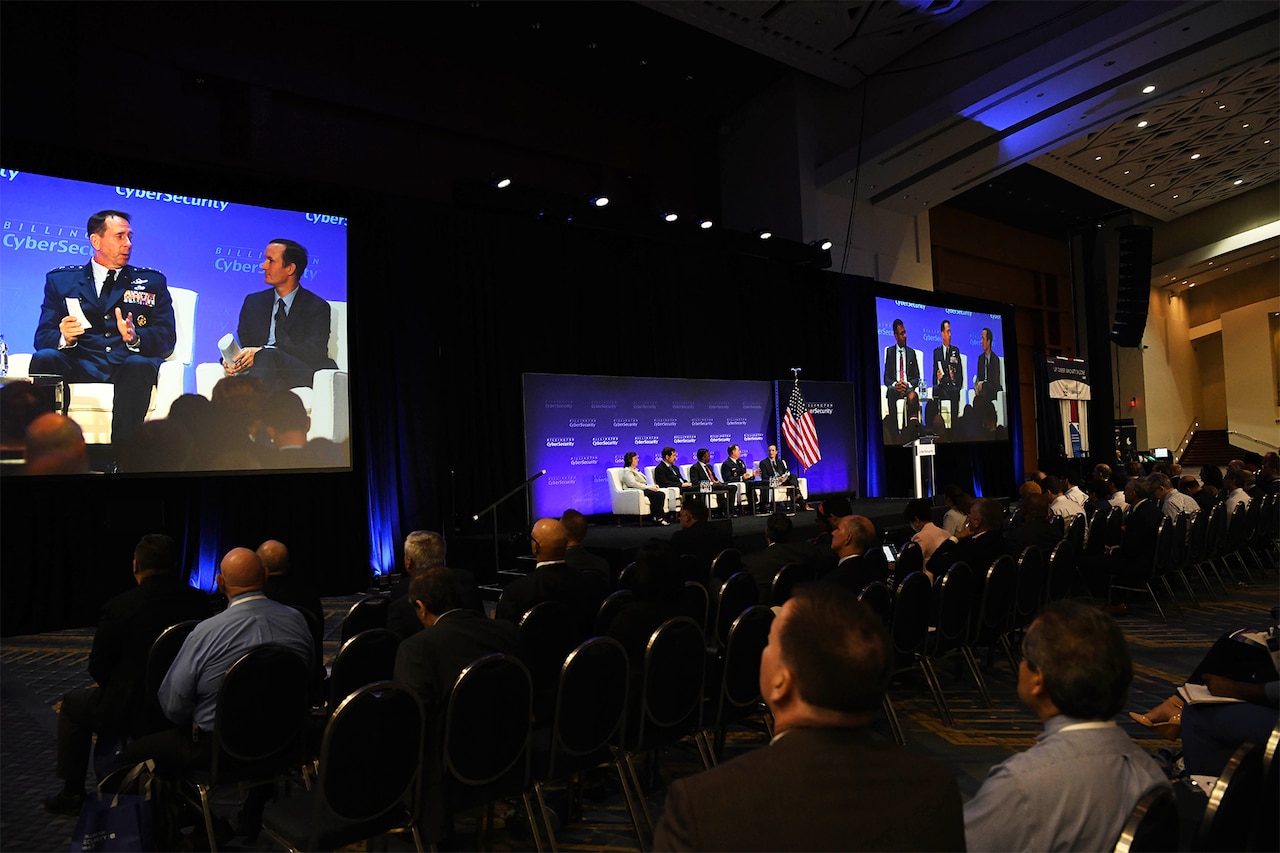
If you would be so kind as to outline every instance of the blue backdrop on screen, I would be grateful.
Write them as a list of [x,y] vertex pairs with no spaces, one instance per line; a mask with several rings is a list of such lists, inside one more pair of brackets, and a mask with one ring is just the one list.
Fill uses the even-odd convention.
[[524,374],[524,398],[526,457],[530,476],[543,468],[548,473],[533,483],[532,498],[534,516],[557,516],[569,507],[592,515],[612,512],[606,469],[621,466],[626,452],[639,452],[641,469],[658,463],[663,446],[676,447],[681,465],[693,462],[697,448],[707,447],[717,468],[727,457],[727,446],[737,443],[749,468],[765,457],[768,444],[776,442],[792,470],[808,479],[809,493],[849,493],[857,481],[852,386],[847,383],[804,382],[800,385],[813,414],[823,460],[803,473],[780,438],[778,402],[785,407],[792,383],[539,374]]
[[[921,398],[923,405],[922,417],[937,431],[939,441],[1003,440],[1008,438],[1008,385],[1004,361],[1003,317],[1000,313],[974,311],[915,302],[908,299],[876,297],[877,362],[882,375],[886,368],[886,349],[896,346],[893,330],[894,320],[902,320],[907,335],[906,346],[919,352],[918,373],[924,388]],[[959,417],[976,399],[983,328],[991,329],[992,350],[999,368],[1000,392],[992,395],[998,430],[982,430],[974,418],[972,429],[964,428]],[[944,320],[950,323],[951,346],[959,350],[963,364],[958,377],[958,412],[950,414],[940,427],[934,420],[934,391],[940,366],[935,358],[936,351],[943,346],[941,326]],[[885,429],[885,443],[900,443],[916,436],[906,432],[896,436],[888,424]],[[890,415],[885,385],[881,385],[877,402],[883,417]],[[921,300],[933,298],[931,294],[923,293]]]
[[347,235],[345,218],[323,213],[280,210],[235,203],[224,199],[196,198],[153,188],[103,185],[0,169],[0,222],[3,228],[0,270],[0,331],[12,352],[32,352],[46,272],[61,266],[88,264],[93,252],[84,227],[89,216],[102,209],[116,209],[129,213],[135,240],[130,264],[156,269],[165,274],[169,285],[197,291],[194,361],[218,361],[217,341],[225,332],[235,333],[240,308],[246,294],[266,288],[259,265],[269,239],[291,238],[307,248],[310,260],[301,285],[328,300],[347,300]]

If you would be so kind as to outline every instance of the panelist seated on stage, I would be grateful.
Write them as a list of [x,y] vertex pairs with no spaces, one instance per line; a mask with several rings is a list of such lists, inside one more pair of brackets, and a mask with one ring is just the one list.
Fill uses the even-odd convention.
[[904,322],[900,319],[894,319],[892,328],[896,344],[886,348],[883,378],[883,383],[886,387],[886,399],[891,416],[896,412],[896,404],[899,399],[918,404],[919,400],[917,391],[921,378],[919,362],[914,349],[907,346],[907,335]]
[[696,453],[697,462],[691,465],[689,471],[689,480],[694,491],[701,491],[703,482],[710,482],[710,491],[721,499],[727,515],[732,515],[737,504],[740,491],[740,486],[726,484],[716,475],[709,450],[705,448],[699,448]]
[[748,468],[742,460],[739,445],[732,444],[727,447],[728,459],[721,464],[721,478],[725,483],[734,485],[739,488],[739,493],[744,484],[746,489],[749,509],[754,512],[761,511],[759,496],[761,484],[757,478],[760,473],[759,468]]
[[760,462],[759,471],[761,478],[772,487],[783,487],[787,488],[798,509],[808,509],[807,505],[803,500],[796,475],[790,471],[786,462],[779,454],[777,445],[771,444],[767,448],[768,457]]
[[[955,425],[960,413],[961,390],[964,384],[964,374],[963,361],[959,349],[951,344],[952,336],[950,320],[942,320],[940,327],[942,344],[933,350],[932,364],[933,384],[928,420],[929,425],[937,432]],[[942,402],[949,402],[949,419],[944,417]]]

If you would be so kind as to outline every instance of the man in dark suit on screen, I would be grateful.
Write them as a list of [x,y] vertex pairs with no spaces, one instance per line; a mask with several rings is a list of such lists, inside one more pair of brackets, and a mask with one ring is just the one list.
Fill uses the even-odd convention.
[[333,369],[338,366],[328,355],[331,315],[331,307],[322,297],[301,287],[300,283],[308,263],[307,250],[295,241],[279,238],[268,243],[261,266],[268,289],[250,294],[245,298],[239,317],[237,336],[242,352],[229,364],[223,362],[228,377],[249,371],[263,379],[270,391],[312,385],[314,371],[322,369]]
[[940,325],[942,344],[933,350],[933,363],[931,368],[933,376],[933,401],[930,406],[928,421],[935,430],[940,430],[948,426],[942,416],[941,405],[942,400],[949,401],[950,426],[956,424],[961,413],[960,402],[961,390],[965,383],[962,361],[959,349],[951,344],[952,336],[950,320],[943,320]]
[[994,401],[998,392],[1002,390],[1001,379],[1001,371],[999,359],[992,349],[992,330],[984,327],[981,332],[982,353],[978,356],[978,360],[975,384],[975,398]]
[[902,398],[908,402],[907,411],[914,409],[918,411],[919,399],[916,389],[920,381],[920,369],[914,349],[907,346],[907,335],[904,322],[900,319],[894,319],[892,327],[896,345],[885,348],[883,383],[887,387],[886,394],[891,417],[895,415],[897,401]]
[[960,792],[949,768],[910,754],[870,733],[869,724],[879,712],[893,666],[893,655],[881,621],[847,589],[816,584],[798,587],[774,620],[759,667],[760,690],[774,717],[774,741],[704,772],[672,782],[654,840],[654,850],[941,850],[965,849]]

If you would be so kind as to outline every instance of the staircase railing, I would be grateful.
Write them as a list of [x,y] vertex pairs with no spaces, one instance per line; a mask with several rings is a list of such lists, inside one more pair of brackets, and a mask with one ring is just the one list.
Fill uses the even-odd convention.
[[1174,454],[1175,461],[1180,463],[1183,455],[1187,449],[1193,436],[1198,426],[1198,418],[1194,417],[1186,430]]
[[[1250,435],[1234,430],[1228,430],[1227,433],[1231,438],[1232,444],[1245,447],[1265,455],[1266,453],[1276,451],[1278,445],[1273,442],[1268,442]],[[1239,444],[1238,439],[1242,439],[1246,442],[1256,446],[1251,447]]]

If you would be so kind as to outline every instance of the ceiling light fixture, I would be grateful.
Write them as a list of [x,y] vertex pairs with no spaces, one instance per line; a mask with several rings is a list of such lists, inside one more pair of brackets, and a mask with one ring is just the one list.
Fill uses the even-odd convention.
[[824,239],[819,242],[819,248],[824,251],[827,251],[831,249],[833,245],[832,241],[829,239]]
[[1238,179],[1233,182],[1234,187],[1235,186],[1239,186],[1244,182],[1243,179]]
[[500,177],[495,177],[491,182],[492,186],[499,189],[505,189],[511,185],[512,181],[509,177],[502,176]]
[[1142,91],[1143,94],[1148,94],[1153,93],[1156,89],[1155,85],[1149,85],[1144,87]]
[[711,229],[714,225],[713,220],[709,219],[700,219],[698,224],[700,229],[705,230]]
[[1138,122],[1137,127],[1144,128],[1148,126],[1149,122],[1144,120]]
[[609,198],[606,196],[597,196],[599,197],[594,197],[589,200],[589,204],[596,207],[603,207],[609,205]]
[[757,236],[762,240],[769,240],[772,236],[772,232],[768,230],[759,230]]
[[662,219],[667,222],[674,222],[678,220],[678,214],[673,211],[667,211],[662,214]]
[[1196,160],[1200,158],[1202,154],[1196,153],[1190,156],[1192,160]]

